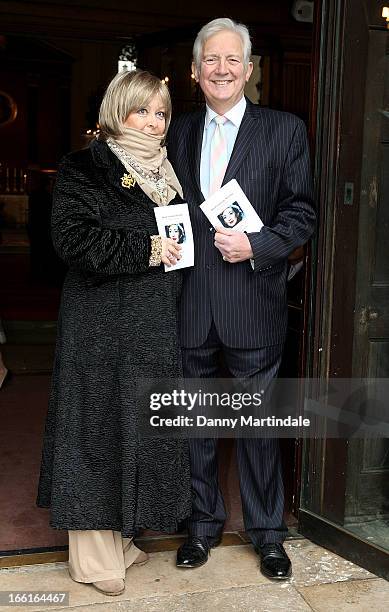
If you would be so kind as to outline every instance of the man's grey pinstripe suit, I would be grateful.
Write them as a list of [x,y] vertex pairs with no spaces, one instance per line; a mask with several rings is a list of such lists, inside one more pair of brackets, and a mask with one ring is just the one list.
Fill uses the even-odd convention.
[[[205,110],[183,115],[173,121],[168,136],[169,158],[183,187],[184,199],[188,202],[195,240],[195,267],[186,271],[180,307],[180,329],[186,375],[194,377],[217,377],[217,353],[221,350],[232,376],[246,377],[260,374],[270,379],[277,374],[287,327],[287,301],[286,288],[288,255],[310,238],[315,226],[315,215],[312,202],[309,153],[305,127],[302,121],[293,115],[259,107],[248,101],[223,183],[235,177],[264,223],[261,233],[248,234],[255,260],[254,271],[248,261],[232,264],[224,261],[214,245],[214,234],[199,206],[205,199],[200,189],[200,160]],[[236,441],[244,520],[246,528],[255,544],[284,540],[287,531],[282,519],[284,498],[278,447],[278,442],[273,440],[250,439]],[[224,506],[217,482],[216,440],[191,440],[192,481],[194,508],[188,530],[195,535],[215,535],[221,531],[225,516]]]

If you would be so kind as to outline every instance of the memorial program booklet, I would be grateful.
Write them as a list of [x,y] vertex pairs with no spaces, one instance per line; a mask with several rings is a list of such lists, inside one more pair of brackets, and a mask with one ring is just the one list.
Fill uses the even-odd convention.
[[165,265],[164,267],[166,272],[187,267],[194,266],[194,245],[192,228],[188,208],[188,203],[181,204],[164,206],[154,208],[155,215],[159,234],[164,237],[170,238],[176,241],[182,248],[180,252],[181,258],[177,263],[169,267]]
[[203,202],[200,207],[209,220],[213,227],[222,226],[228,229],[245,232],[259,232],[263,226],[262,221],[238,183],[236,179],[232,179]]

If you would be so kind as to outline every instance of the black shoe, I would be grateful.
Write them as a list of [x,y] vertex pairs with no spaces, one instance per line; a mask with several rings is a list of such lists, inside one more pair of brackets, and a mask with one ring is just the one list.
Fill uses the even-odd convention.
[[256,552],[259,554],[261,562],[260,566],[262,574],[268,578],[278,580],[284,580],[289,578],[292,574],[292,569],[291,562],[281,543],[270,543],[255,547]]
[[199,567],[207,562],[210,549],[219,545],[221,541],[221,536],[212,537],[210,536],[189,536],[185,543],[178,549],[176,566],[182,568],[194,568]]

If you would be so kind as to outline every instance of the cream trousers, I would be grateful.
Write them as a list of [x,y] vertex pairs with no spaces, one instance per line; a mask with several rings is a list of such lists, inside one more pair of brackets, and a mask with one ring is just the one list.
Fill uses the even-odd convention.
[[140,555],[147,557],[143,552],[134,545],[131,538],[123,538],[120,532],[108,530],[70,530],[69,535],[69,573],[73,580],[84,583],[90,583],[103,580],[120,579],[125,579],[126,569],[133,564]]

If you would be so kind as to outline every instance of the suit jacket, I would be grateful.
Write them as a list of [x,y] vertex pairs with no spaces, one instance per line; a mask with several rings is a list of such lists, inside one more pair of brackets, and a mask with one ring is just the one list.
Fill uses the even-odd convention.
[[177,117],[171,125],[168,137],[168,155],[183,188],[184,198],[188,203],[193,227],[195,246],[195,267],[186,271],[180,306],[180,324],[181,342],[184,347],[199,347],[206,339],[213,319],[222,342],[231,348],[257,348],[284,342],[287,325],[287,301],[286,288],[288,255],[310,238],[315,226],[308,143],[304,123],[294,115],[259,107],[247,100],[247,105],[223,183],[236,179],[264,223],[260,232],[248,234],[256,263],[253,271],[249,261],[232,264],[224,261],[214,245],[214,234],[207,219],[199,207],[204,200],[200,185],[200,161],[205,109]]

